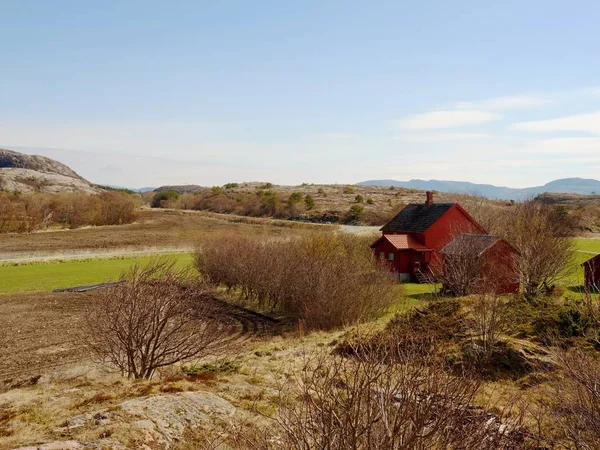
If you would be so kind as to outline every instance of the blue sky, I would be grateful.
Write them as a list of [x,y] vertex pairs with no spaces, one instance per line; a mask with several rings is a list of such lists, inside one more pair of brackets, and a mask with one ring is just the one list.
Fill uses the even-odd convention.
[[600,25],[599,1],[483,1],[365,2],[319,1],[289,2],[194,1],[154,2],[9,1],[0,0],[0,146],[58,158],[94,182],[131,186],[191,183],[206,185],[258,180],[280,183],[351,183],[372,178],[465,180],[523,187],[572,176],[600,178]]

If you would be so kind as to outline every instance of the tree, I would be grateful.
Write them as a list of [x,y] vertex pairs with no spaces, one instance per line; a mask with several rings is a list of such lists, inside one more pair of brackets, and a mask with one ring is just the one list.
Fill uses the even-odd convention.
[[302,201],[302,194],[299,192],[293,192],[289,197],[288,202],[290,205],[294,205]]
[[304,199],[305,206],[307,210],[312,210],[315,206],[315,202],[313,197],[309,194],[307,194]]
[[510,217],[506,232],[506,239],[518,250],[517,266],[520,279],[525,295],[531,298],[541,293],[549,293],[558,281],[566,275],[565,269],[572,262],[574,249],[570,233],[569,224],[565,222],[564,218],[551,207],[542,203],[530,200],[516,206]]
[[358,203],[362,203],[363,201],[364,200],[362,195],[358,194],[355,197],[355,202]]
[[124,282],[102,291],[85,315],[84,332],[83,338],[93,353],[103,362],[119,370],[130,378],[151,378],[157,369],[209,353],[225,343],[232,326],[220,318],[214,302],[199,286],[192,284],[187,272],[175,270],[172,262],[155,262],[144,268],[135,265],[126,275]]
[[162,191],[156,193],[153,198],[151,204],[151,208],[158,208],[165,207],[167,202],[173,200],[177,200],[179,197],[179,193],[175,191]]
[[348,216],[348,221],[353,222],[358,222],[363,218],[364,212],[364,208],[361,204],[357,204],[352,206],[351,205]]

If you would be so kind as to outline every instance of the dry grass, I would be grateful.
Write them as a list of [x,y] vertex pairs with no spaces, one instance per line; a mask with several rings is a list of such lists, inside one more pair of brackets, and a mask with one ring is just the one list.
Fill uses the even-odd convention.
[[73,230],[65,230],[27,234],[5,233],[0,240],[0,258],[11,258],[23,254],[30,255],[67,254],[78,251],[87,251],[92,257],[94,251],[102,251],[117,250],[123,253],[134,249],[163,248],[185,248],[193,246],[204,236],[211,234],[242,235],[252,234],[267,237],[278,237],[293,234],[306,227],[317,227],[317,225],[297,224],[292,222],[249,218],[200,212],[157,210],[139,210],[137,221],[131,224],[114,226],[91,227]]
[[[269,183],[242,183],[222,188],[204,189],[194,194],[185,192],[179,199],[170,201],[167,206],[174,208],[191,209],[233,213],[248,216],[267,216],[293,218],[308,221],[343,223],[359,222],[363,224],[380,225],[386,222],[408,203],[423,203],[425,195],[423,191],[403,188],[348,185],[320,185],[304,184],[300,186],[291,186],[273,185]],[[467,206],[484,204],[491,207],[507,207],[505,202],[492,201],[462,194],[437,193],[435,202],[452,202],[459,201]],[[150,201],[153,194],[145,194],[145,200]],[[313,201],[308,205],[306,201],[308,195]],[[185,187],[178,187],[179,191],[184,192]]]

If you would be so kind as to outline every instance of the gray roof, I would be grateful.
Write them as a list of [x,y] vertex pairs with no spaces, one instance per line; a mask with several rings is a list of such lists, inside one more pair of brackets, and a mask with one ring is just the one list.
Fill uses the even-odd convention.
[[430,206],[426,204],[409,204],[385,225],[381,229],[382,232],[424,233],[428,229],[444,214],[456,204],[454,203],[435,203]]
[[502,239],[498,236],[486,234],[478,234],[464,233],[457,236],[440,251],[440,254],[449,255],[459,255],[463,253],[465,249],[470,249],[477,253],[477,255],[481,255],[496,244],[496,243]]

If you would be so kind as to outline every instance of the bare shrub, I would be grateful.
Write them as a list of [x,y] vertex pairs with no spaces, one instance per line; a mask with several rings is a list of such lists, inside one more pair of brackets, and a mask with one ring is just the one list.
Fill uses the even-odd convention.
[[377,264],[367,242],[361,238],[323,233],[308,233],[296,239],[281,241],[268,241],[246,237],[212,237],[203,241],[195,256],[198,269],[205,279],[211,283],[224,286],[241,297],[246,302],[296,318],[305,324],[308,328],[325,329],[366,319],[388,307],[398,295],[398,286],[383,273],[377,270]]
[[517,264],[520,278],[525,294],[529,297],[551,292],[557,282],[568,275],[565,270],[572,262],[574,249],[569,226],[561,215],[552,208],[544,204],[533,201],[528,201],[515,206],[506,229],[506,238],[519,252]]
[[493,353],[496,348],[502,334],[506,332],[511,319],[507,302],[497,295],[492,293],[484,293],[476,296],[472,304],[470,322],[472,328],[476,339],[475,343],[481,350],[482,354],[486,360],[490,359]]
[[134,266],[125,276],[125,282],[100,292],[99,297],[86,314],[84,325],[84,338],[92,352],[103,362],[118,369],[123,374],[133,378],[151,378],[157,369],[209,353],[222,347],[231,330],[230,325],[220,319],[210,298],[205,291],[192,283],[187,272],[175,270],[172,262],[154,262],[146,267]]
[[555,384],[553,389],[548,392],[550,398],[553,399],[551,412],[565,439],[571,442],[574,448],[589,450],[600,448],[600,363],[598,359],[579,350],[557,353],[557,360],[564,372],[564,378]]
[[457,296],[464,296],[480,290],[486,286],[485,280],[481,280],[482,266],[481,249],[476,240],[463,238],[463,233],[456,234],[449,250],[447,246],[443,251],[442,259],[437,265],[433,265],[432,270],[435,275],[436,279],[442,283],[444,291]]
[[405,351],[391,345],[372,353],[355,349],[353,358],[321,354],[307,361],[296,376],[286,379],[279,389],[279,413],[273,417],[274,427],[259,433],[240,433],[234,436],[235,448],[249,448],[265,450],[279,448],[303,450],[318,449],[342,450],[353,449],[510,449],[524,448],[523,433],[513,424],[501,424],[501,418],[488,413],[485,408],[473,406],[480,386],[478,382],[466,375],[456,376],[446,370],[444,360],[433,351]]
[[92,195],[73,193],[49,194],[38,193],[26,195],[17,195],[0,192],[0,232],[32,232],[54,226],[70,228],[76,228],[86,225],[115,225],[129,223],[135,220],[136,199],[140,196],[116,192],[106,192],[96,195]]
[[94,223],[94,225],[118,225],[130,223],[134,221],[136,217],[135,212],[137,205],[136,196],[115,192],[103,192],[98,196],[99,202]]

